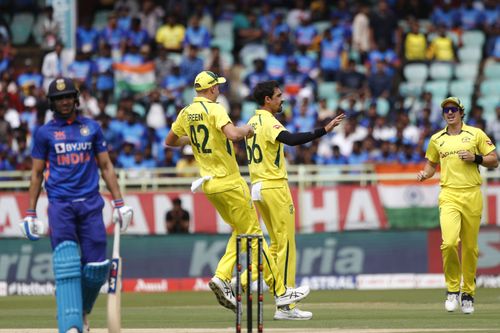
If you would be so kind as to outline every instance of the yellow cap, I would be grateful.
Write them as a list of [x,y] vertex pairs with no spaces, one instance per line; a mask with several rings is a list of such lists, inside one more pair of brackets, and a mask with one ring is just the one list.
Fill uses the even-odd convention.
[[201,71],[196,77],[194,83],[194,88],[198,91],[207,89],[217,84],[221,84],[226,82],[226,79],[224,77],[220,77],[216,74],[210,71]]
[[459,98],[455,97],[448,97],[442,101],[441,105],[442,109],[447,103],[452,103],[456,105],[463,111],[465,110],[464,106],[460,100]]

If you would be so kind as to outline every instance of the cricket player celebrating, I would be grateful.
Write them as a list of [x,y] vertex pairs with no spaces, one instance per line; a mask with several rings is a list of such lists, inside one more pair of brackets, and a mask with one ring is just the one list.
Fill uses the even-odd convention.
[[[439,163],[441,167],[440,181],[441,191],[439,197],[440,222],[442,237],[441,249],[442,253],[443,267],[447,289],[447,298],[445,302],[445,309],[450,312],[454,311],[458,308],[460,297],[462,313],[469,314],[474,312],[475,279],[478,256],[478,239],[483,203],[480,187],[482,182],[478,166],[481,165],[488,168],[496,168],[498,164],[498,158],[495,152],[495,147],[489,138],[482,130],[467,125],[463,122],[464,112],[464,106],[457,97],[447,97],[441,104],[444,119],[448,125],[432,136],[429,143],[426,154],[427,161],[423,169],[417,175],[418,181],[423,181],[433,176]],[[461,262],[459,257],[458,242],[462,241],[461,252]]]
[[45,173],[45,186],[49,202],[48,211],[51,244],[53,251],[53,266],[56,288],[57,316],[59,333],[79,333],[89,331],[87,317],[91,311],[100,289],[108,277],[110,261],[106,259],[106,235],[102,212],[105,203],[99,193],[99,170],[114,200],[113,223],[121,223],[121,230],[125,231],[133,216],[133,210],[124,204],[100,126],[95,121],[77,115],[78,92],[73,81],[67,78],[58,78],[51,82],[48,89],[48,97],[51,108],[54,112],[54,119],[38,129],[35,134],[32,155],[33,162],[29,192],[29,208],[23,221],[20,226],[25,236],[31,240],[38,240],[46,231],[45,223],[37,219],[36,207]]
[[[253,93],[254,98],[260,107],[252,118],[248,121],[248,125],[252,126],[255,132],[253,137],[247,140],[247,150],[248,162],[252,187],[252,197],[264,221],[271,240],[270,249],[272,257],[276,262],[284,284],[289,287],[295,287],[296,261],[295,228],[295,210],[290,191],[288,186],[283,144],[294,146],[312,141],[331,131],[346,117],[342,113],[332,120],[323,128],[317,129],[313,132],[291,133],[275,118],[275,114],[282,111],[283,96],[277,81],[266,81],[257,84]],[[299,310],[294,304],[277,307],[274,317],[275,320],[307,320],[312,318],[312,312]],[[247,282],[243,273],[243,286]]]
[[[262,234],[255,209],[252,202],[247,184],[240,174],[236,160],[232,141],[236,141],[253,136],[254,132],[252,127],[248,125],[237,127],[233,125],[225,109],[216,102],[219,92],[218,85],[226,82],[226,78],[220,77],[209,71],[204,71],[195,76],[194,87],[197,93],[192,103],[181,110],[168,135],[165,142],[169,146],[181,146],[187,144],[191,144],[202,177],[199,182],[193,183],[193,192],[200,186],[208,199],[214,206],[225,222],[231,226],[233,231],[227,244],[225,253],[219,262],[215,274],[209,284],[221,305],[236,312],[236,301],[230,283],[236,259],[236,238],[238,234]],[[291,288],[286,288],[275,262],[270,256],[267,244],[264,242],[263,247],[264,265],[263,269],[264,280],[274,295],[277,306],[282,306],[297,302],[307,296],[309,292],[309,287]],[[257,241],[252,242],[252,253],[255,275],[257,272]]]

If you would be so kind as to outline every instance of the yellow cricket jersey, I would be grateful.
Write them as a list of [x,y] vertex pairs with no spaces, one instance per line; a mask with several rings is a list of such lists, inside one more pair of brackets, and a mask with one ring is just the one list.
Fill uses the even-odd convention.
[[446,128],[438,132],[431,137],[426,154],[426,158],[433,163],[439,163],[441,167],[441,172],[440,185],[443,187],[461,189],[475,187],[480,185],[482,181],[479,172],[478,166],[476,163],[460,160],[458,153],[461,150],[466,150],[475,154],[486,155],[495,150],[495,147],[486,134],[480,129],[463,124],[462,129],[459,135],[449,135]]
[[420,33],[416,34],[412,33],[408,33],[405,40],[405,55],[408,60],[425,60],[425,53],[427,45],[426,39],[424,35]]
[[253,137],[247,140],[247,150],[248,164],[250,173],[251,183],[255,183],[260,181],[267,180],[287,179],[287,173],[285,165],[285,160],[283,148],[283,144],[275,139],[279,133],[286,130],[284,126],[275,118],[271,112],[264,110],[256,110],[255,115],[248,120],[248,125],[253,127],[255,133]]
[[444,37],[438,36],[431,42],[431,47],[433,51],[435,56],[435,60],[447,61],[451,61],[454,60],[453,44],[452,40],[448,37]]
[[195,97],[192,103],[181,110],[176,120],[172,125],[172,130],[178,137],[185,136],[189,137],[195,158],[200,168],[200,172],[201,176],[225,177],[232,174],[239,173],[239,169],[236,160],[232,142],[226,137],[222,131],[222,127],[231,122],[230,118],[225,110],[222,106],[203,97]]

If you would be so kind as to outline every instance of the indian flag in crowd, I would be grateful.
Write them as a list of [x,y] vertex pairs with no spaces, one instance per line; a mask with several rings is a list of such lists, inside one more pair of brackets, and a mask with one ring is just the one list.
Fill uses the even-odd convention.
[[438,199],[440,188],[437,183],[432,185],[378,185],[378,193],[388,221],[390,228],[431,228],[439,226],[439,220]]
[[149,62],[141,65],[132,65],[125,63],[117,63],[113,65],[115,72],[114,71],[115,79],[115,86],[120,91],[126,90],[136,92],[144,92],[152,90],[155,85],[155,81],[154,62]]

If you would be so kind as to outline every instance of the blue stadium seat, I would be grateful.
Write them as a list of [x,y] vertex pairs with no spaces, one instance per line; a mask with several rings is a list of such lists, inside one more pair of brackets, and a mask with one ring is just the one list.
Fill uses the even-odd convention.
[[455,66],[455,75],[457,79],[462,79],[475,81],[478,75],[479,69],[479,64],[477,63],[471,63],[467,62],[465,63],[461,63]]
[[468,31],[464,31],[462,35],[462,40],[464,47],[482,48],[485,42],[485,35],[483,31],[479,30],[472,30]]
[[414,64],[410,63],[405,66],[403,70],[404,76],[407,82],[416,82],[423,83],[427,79],[428,73],[428,69],[427,65],[423,64]]
[[431,79],[434,80],[449,80],[452,78],[453,72],[453,65],[450,63],[437,62],[433,62],[430,66],[429,73]]
[[20,12],[22,13],[17,13],[12,17],[12,21],[10,25],[11,32],[12,36],[12,43],[15,45],[19,45],[26,44],[32,32],[35,18],[32,13],[24,12]]

